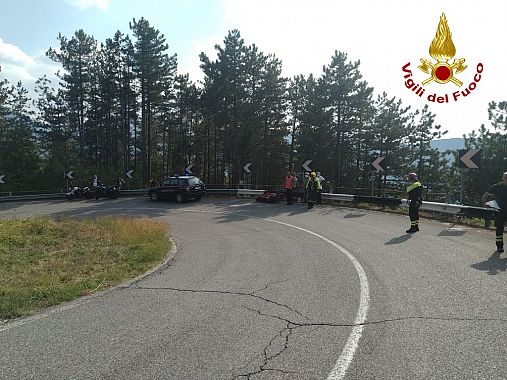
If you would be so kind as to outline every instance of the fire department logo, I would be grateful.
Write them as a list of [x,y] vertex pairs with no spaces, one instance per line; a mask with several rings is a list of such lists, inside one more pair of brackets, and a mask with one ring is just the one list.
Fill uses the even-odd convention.
[[438,62],[434,63],[424,58],[419,59],[423,65],[419,65],[419,69],[432,76],[422,81],[422,85],[426,85],[432,81],[442,84],[448,83],[450,81],[461,87],[463,82],[454,77],[454,73],[458,74],[464,71],[468,67],[464,64],[465,58],[454,59],[452,63],[448,62],[456,55],[456,49],[451,37],[451,33],[444,13],[442,12],[436,34],[429,48],[429,55]]
[[[473,77],[468,72],[463,75],[465,80],[470,80],[468,86],[463,86],[463,82],[455,76],[464,72],[467,67],[465,64],[465,58],[454,58],[456,54],[456,49],[451,36],[451,32],[444,13],[442,13],[435,36],[429,47],[429,53],[433,60],[424,58],[420,58],[421,63],[418,67],[422,72],[430,76],[420,82],[417,75],[418,71],[413,74],[410,61],[402,66],[403,75],[405,87],[418,97],[425,98],[428,102],[437,103],[448,103],[452,101],[456,102],[469,96],[477,87],[482,77],[484,67],[483,63],[477,63]],[[427,84],[431,83],[446,84],[450,82],[456,85],[460,89],[451,93],[440,94],[436,92],[425,94]]]

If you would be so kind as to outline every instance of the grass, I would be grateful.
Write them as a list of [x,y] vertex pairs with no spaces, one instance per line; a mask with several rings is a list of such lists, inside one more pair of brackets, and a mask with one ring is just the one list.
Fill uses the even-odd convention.
[[161,262],[168,255],[171,245],[166,224],[148,219],[118,218],[106,218],[82,220],[56,220],[48,218],[31,218],[29,219],[0,221],[0,320],[9,319],[32,314],[38,310],[110,287],[143,273]]

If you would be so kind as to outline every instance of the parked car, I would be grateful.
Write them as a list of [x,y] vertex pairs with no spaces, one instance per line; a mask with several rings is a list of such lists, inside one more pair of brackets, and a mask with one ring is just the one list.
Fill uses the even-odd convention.
[[200,200],[205,193],[205,185],[198,177],[192,176],[176,176],[164,179],[159,185],[149,189],[149,196],[152,201],[155,201],[161,199],[175,199],[179,204],[189,199],[195,199]]

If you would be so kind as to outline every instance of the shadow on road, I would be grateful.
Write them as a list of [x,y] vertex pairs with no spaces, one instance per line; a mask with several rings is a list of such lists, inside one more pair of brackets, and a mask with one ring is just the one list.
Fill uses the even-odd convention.
[[500,258],[500,252],[494,252],[491,257],[484,261],[471,265],[472,268],[483,271],[487,271],[487,274],[491,275],[495,275],[501,272],[505,272],[507,269],[507,258]]
[[453,227],[455,226],[454,224],[447,228],[446,228],[439,233],[438,236],[463,236],[468,230],[461,227]]
[[345,214],[344,218],[357,218],[362,217],[366,215],[365,213],[350,213],[346,215]]
[[385,245],[389,245],[398,244],[404,243],[410,239],[410,238],[414,235],[406,233],[408,234],[400,235],[402,236],[392,238],[392,239],[385,243]]

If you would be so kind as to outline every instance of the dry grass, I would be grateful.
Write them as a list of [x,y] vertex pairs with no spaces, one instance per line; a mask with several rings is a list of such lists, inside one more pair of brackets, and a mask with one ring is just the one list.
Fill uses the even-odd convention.
[[79,296],[115,285],[144,272],[162,261],[170,250],[170,241],[166,224],[147,219],[119,218],[104,218],[93,220],[55,220],[48,218],[32,218],[21,220],[0,221],[0,319],[8,319],[30,314],[39,309],[73,299]]

